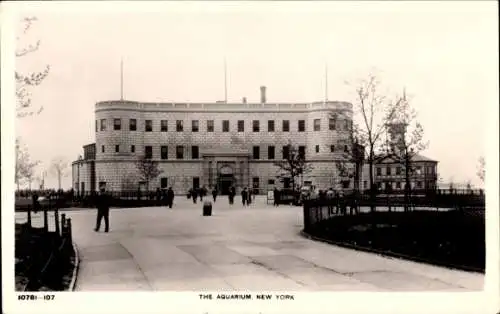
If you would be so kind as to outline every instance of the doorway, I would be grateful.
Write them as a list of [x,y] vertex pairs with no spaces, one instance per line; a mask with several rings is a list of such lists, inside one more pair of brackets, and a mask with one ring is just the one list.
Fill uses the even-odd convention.
[[218,191],[219,189],[221,195],[228,195],[230,187],[233,185],[234,181],[234,176],[231,174],[221,174],[218,179]]

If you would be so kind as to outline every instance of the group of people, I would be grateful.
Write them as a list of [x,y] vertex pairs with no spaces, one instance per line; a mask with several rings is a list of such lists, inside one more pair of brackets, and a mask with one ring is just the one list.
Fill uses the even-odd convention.
[[[207,190],[204,186],[200,188],[190,188],[188,191],[187,197],[188,199],[190,198],[192,199],[194,204],[198,203],[197,202],[197,198],[200,197],[200,201],[203,201],[203,196],[204,198],[207,194]],[[212,193],[214,198],[214,203],[217,195],[217,193],[215,189]],[[215,195],[214,193],[215,190]]]

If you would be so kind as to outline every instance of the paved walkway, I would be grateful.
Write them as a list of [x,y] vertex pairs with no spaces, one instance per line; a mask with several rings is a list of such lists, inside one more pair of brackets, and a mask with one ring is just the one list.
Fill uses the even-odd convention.
[[68,211],[67,216],[73,219],[73,236],[79,250],[81,261],[76,290],[84,291],[117,290],[220,290],[356,291],[459,291],[482,290],[484,275],[464,272],[395,259],[338,247],[306,239],[299,235],[302,225],[302,208],[287,206],[274,207],[267,205],[264,198],[260,198],[249,207],[243,208],[238,198],[232,208],[228,205],[227,198],[222,198],[215,203],[213,217],[201,216],[201,203],[194,205],[184,197],[177,197],[174,209],[162,207],[129,209],[110,209],[111,229],[109,233],[92,231],[95,224],[95,210]]

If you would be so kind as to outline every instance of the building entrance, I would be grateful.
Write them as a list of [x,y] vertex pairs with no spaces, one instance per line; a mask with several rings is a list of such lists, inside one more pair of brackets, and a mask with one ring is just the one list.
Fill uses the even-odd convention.
[[218,180],[218,189],[222,195],[228,195],[229,193],[230,187],[234,185],[234,176],[231,174],[220,174]]

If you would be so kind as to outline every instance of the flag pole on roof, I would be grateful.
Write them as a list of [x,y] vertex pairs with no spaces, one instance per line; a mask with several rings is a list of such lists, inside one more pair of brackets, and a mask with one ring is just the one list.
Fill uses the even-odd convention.
[[123,57],[121,58],[120,69],[120,100],[123,100]]

